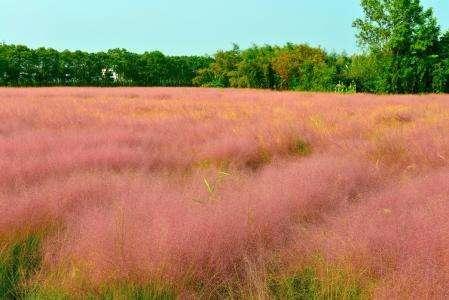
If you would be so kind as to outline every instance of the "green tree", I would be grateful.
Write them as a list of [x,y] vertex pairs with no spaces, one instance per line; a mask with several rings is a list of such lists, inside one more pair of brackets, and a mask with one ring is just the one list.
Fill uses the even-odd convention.
[[104,67],[108,73],[113,73],[109,76],[113,76],[114,84],[118,85],[133,86],[138,79],[137,77],[138,71],[138,55],[130,52],[125,49],[112,49],[107,52],[107,63]]
[[334,71],[327,63],[327,56],[325,51],[319,48],[315,48],[304,44],[300,45],[287,44],[286,46],[279,49],[276,54],[273,60],[273,67],[280,79],[278,87],[282,89],[313,90],[329,90],[331,87],[333,79],[332,79]]
[[383,55],[378,53],[372,53],[367,55],[363,54],[352,55],[350,67],[345,72],[348,81],[352,83],[357,87],[357,91],[364,92],[385,93],[389,92],[389,84],[387,81],[387,75],[388,69],[390,56]]
[[241,61],[241,51],[238,45],[234,43],[233,49],[228,51],[221,50],[214,54],[213,61],[209,67],[200,69],[197,72],[197,76],[193,81],[198,85],[214,87],[231,87],[231,79],[236,77],[239,62]]
[[59,52],[53,49],[47,48],[39,48],[35,50],[37,66],[37,78],[36,76],[37,85],[51,86],[59,84],[60,72],[60,63],[59,61],[60,57]]
[[154,51],[152,52],[146,52],[140,56],[139,61],[139,84],[146,86],[161,86],[163,82],[168,76],[168,72],[167,65],[168,65],[167,58],[164,54],[158,51]]
[[387,71],[384,75],[389,85],[388,90],[392,92],[426,92],[431,90],[432,66],[439,59],[436,55],[440,29],[431,9],[424,9],[419,0],[362,0],[361,3],[365,16],[354,21],[353,25],[358,31],[357,37],[359,45],[373,53],[392,57],[384,61],[388,63]]
[[438,63],[434,64],[433,69],[433,81],[432,85],[433,91],[438,93],[442,92],[449,93],[449,31],[446,31],[441,37],[439,41],[438,48],[438,56],[439,60]]
[[241,52],[239,61],[237,64],[237,69],[228,73],[230,77],[229,80],[230,86],[234,87],[253,88],[261,88],[270,89],[275,88],[276,84],[275,72],[272,65],[272,61],[277,49],[278,48],[267,45],[262,47],[254,46]]
[[172,86],[190,86],[194,84],[194,80],[197,75],[197,71],[208,67],[212,61],[212,59],[208,57],[194,56],[170,56],[168,58],[166,67],[167,71],[167,77],[163,85]]
[[0,46],[0,86],[4,86],[8,84],[8,59],[7,61],[8,46],[5,44],[1,43]]

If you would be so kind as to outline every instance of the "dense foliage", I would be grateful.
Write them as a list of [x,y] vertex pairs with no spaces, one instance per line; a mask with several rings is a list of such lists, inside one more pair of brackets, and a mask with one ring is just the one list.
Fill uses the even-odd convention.
[[336,91],[343,92],[354,91],[384,93],[412,93],[449,92],[449,32],[442,34],[431,9],[424,9],[418,0],[361,0],[364,17],[354,21],[353,26],[358,30],[357,39],[363,53],[350,56],[343,54],[330,54],[319,48],[315,48],[305,45],[296,45],[288,44],[284,47],[256,46],[241,52],[238,47],[226,52],[221,51],[216,54],[214,61],[209,68],[200,71],[198,76],[195,80],[196,84],[229,87],[250,87],[322,91]]
[[104,52],[94,53],[62,51],[46,48],[32,49],[18,45],[0,45],[0,86],[195,86],[278,89],[283,90],[391,93],[414,93],[449,92],[449,32],[442,33],[431,9],[424,9],[418,0],[361,0],[364,17],[354,21],[353,25],[357,30],[357,38],[363,52],[355,55],[328,53],[320,48],[303,45],[288,44],[284,46],[253,46],[248,49],[242,50],[236,45],[229,51],[220,50],[212,56],[166,56],[158,51],[135,54],[122,49],[115,49]]
[[68,51],[59,52],[53,49],[45,48],[33,49],[23,46],[2,44],[0,48],[0,85],[7,86],[188,86],[192,84],[192,80],[196,75],[196,71],[209,65],[212,58],[200,56],[166,56],[158,51],[135,54],[123,49],[114,49],[106,52],[90,53],[79,51],[72,52]]

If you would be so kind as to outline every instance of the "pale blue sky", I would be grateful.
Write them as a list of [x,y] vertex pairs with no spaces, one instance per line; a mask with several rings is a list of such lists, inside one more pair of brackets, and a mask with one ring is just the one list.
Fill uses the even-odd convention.
[[[354,18],[360,15],[359,0],[175,0],[130,0],[126,1],[106,0],[0,0],[0,41],[23,44],[33,47],[45,46],[60,49],[96,51],[119,47],[138,52],[149,50],[160,50],[168,54],[212,54],[218,49],[228,49],[234,41],[245,48],[253,43],[262,44],[283,44],[287,42],[304,43],[322,46],[328,50],[354,52],[357,48],[351,23]],[[432,6],[443,29],[449,28],[449,0],[421,0],[425,6]]]

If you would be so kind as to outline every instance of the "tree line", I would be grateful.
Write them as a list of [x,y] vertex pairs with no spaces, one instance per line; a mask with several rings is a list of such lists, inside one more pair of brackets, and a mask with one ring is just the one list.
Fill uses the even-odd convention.
[[358,54],[328,53],[324,49],[303,44],[287,44],[283,46],[255,46],[242,50],[236,45],[230,50],[220,50],[212,56],[166,56],[158,51],[136,54],[123,49],[114,49],[106,52],[90,53],[79,51],[58,51],[47,48],[32,49],[18,45],[0,44],[0,85],[5,86],[189,86],[259,88],[286,90],[391,93],[414,93],[449,92],[449,31],[442,32],[431,9],[424,9],[419,0],[361,0],[364,16],[354,21],[353,25],[357,30],[357,40],[362,51]]
[[285,47],[255,46],[242,51],[236,45],[231,51],[219,51],[214,56],[214,60],[209,67],[199,71],[193,83],[208,86],[284,89],[308,91],[325,91],[389,93],[416,93],[449,92],[449,31],[442,32],[431,9],[424,9],[419,0],[361,0],[364,16],[354,21],[353,25],[357,30],[357,41],[363,53],[349,56],[345,54],[326,53],[323,49],[302,45],[287,44]]
[[90,53],[79,51],[67,51],[60,52],[50,48],[31,49],[25,46],[0,44],[0,85],[5,86],[130,86],[190,86],[196,75],[197,70],[208,67],[212,61],[212,57],[202,56],[166,56],[159,51],[147,52],[140,54],[132,53],[124,49],[113,49],[106,52]]

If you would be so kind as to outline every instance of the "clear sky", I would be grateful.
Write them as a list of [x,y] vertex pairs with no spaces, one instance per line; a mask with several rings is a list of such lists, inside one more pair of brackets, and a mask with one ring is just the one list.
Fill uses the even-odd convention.
[[[354,18],[361,15],[359,0],[187,0],[0,0],[0,40],[8,43],[23,44],[33,47],[43,46],[61,49],[96,51],[119,47],[138,52],[149,50],[160,50],[167,54],[212,54],[218,49],[228,49],[234,41],[245,48],[253,43],[262,44],[283,44],[287,42],[304,43],[321,46],[328,50],[354,52],[357,48],[351,23]],[[449,28],[449,0],[422,0],[423,5],[433,7],[443,29]]]

